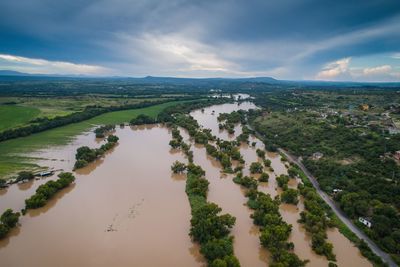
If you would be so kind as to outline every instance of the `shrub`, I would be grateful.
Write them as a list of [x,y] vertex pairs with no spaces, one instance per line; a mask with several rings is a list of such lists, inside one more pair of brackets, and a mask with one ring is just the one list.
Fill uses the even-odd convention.
[[250,172],[253,174],[258,173],[262,173],[263,171],[263,167],[261,163],[257,162],[253,162],[252,164],[251,162],[250,168]]
[[297,205],[298,201],[298,194],[299,196],[298,190],[294,189],[288,189],[284,191],[283,191],[281,195],[281,201],[286,203],[293,204]]
[[269,175],[267,173],[263,172],[259,178],[259,181],[262,182],[268,182],[269,178]]

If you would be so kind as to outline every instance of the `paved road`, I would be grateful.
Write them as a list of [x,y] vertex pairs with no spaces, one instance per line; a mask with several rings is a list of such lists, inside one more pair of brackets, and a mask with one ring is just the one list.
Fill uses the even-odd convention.
[[332,209],[335,213],[346,226],[361,239],[362,239],[366,242],[373,252],[377,255],[390,266],[393,267],[397,266],[395,262],[391,258],[388,254],[381,250],[373,241],[354,225],[350,219],[342,212],[340,208],[337,207],[335,203],[325,192],[321,190],[318,183],[311,173],[309,172],[301,162],[301,158],[300,160],[291,155],[283,149],[278,150],[285,155],[290,161],[294,163],[301,168],[301,169],[307,176],[319,194],[322,198]]

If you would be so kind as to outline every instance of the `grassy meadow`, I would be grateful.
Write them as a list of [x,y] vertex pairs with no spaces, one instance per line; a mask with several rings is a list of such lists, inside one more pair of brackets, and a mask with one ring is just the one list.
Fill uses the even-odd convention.
[[18,127],[29,125],[31,120],[37,118],[42,117],[53,118],[57,116],[64,116],[73,113],[83,111],[87,106],[96,105],[105,107],[112,106],[117,106],[133,104],[141,102],[145,100],[152,101],[160,100],[161,98],[138,99],[132,98],[122,98],[98,96],[81,96],[77,97],[69,96],[67,97],[0,97],[0,131],[2,131]]
[[35,118],[39,115],[41,111],[37,108],[33,107],[18,106],[12,105],[0,105],[0,132],[8,129],[17,127],[22,126],[28,124],[31,120]]

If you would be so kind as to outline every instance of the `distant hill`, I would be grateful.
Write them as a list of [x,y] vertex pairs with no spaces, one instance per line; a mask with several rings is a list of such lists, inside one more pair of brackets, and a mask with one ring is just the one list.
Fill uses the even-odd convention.
[[29,76],[30,74],[20,72],[9,70],[0,70],[0,76]]
[[142,78],[128,78],[122,77],[119,79],[126,79],[142,83],[156,83],[179,84],[202,85],[206,84],[225,83],[238,82],[269,83],[274,84],[280,82],[273,78],[269,77],[265,77],[243,78],[187,78],[167,77],[163,77],[147,76]]
[[0,81],[5,81],[54,80],[97,80],[101,81],[112,80],[126,81],[138,84],[164,84],[179,85],[202,86],[214,86],[227,85],[231,83],[263,83],[271,85],[274,85],[304,88],[305,87],[330,87],[334,88],[341,87],[352,87],[369,86],[374,87],[378,86],[389,87],[400,87],[400,82],[348,82],[328,81],[298,80],[300,81],[282,80],[278,80],[271,77],[258,77],[236,78],[189,78],[167,77],[148,76],[144,77],[129,77],[119,76],[101,77],[81,75],[65,75],[55,74],[51,75],[47,74],[31,74],[8,70],[0,70]]
[[14,81],[21,80],[27,80],[31,79],[35,80],[42,79],[44,80],[65,79],[69,80],[74,79],[87,79],[110,80],[125,80],[130,81],[135,83],[152,84],[165,84],[188,85],[206,85],[237,82],[268,83],[273,84],[281,82],[271,77],[265,77],[243,78],[189,78],[167,77],[148,76],[144,77],[129,77],[119,76],[101,77],[80,75],[38,74],[31,74],[8,70],[0,70],[0,80]]

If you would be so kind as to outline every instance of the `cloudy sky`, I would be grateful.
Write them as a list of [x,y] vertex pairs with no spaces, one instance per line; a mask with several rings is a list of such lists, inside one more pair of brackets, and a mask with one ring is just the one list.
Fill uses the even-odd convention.
[[400,81],[400,0],[211,0],[25,0],[1,0],[0,5],[0,69],[14,70],[31,73],[139,76],[218,77],[239,77],[270,76],[281,79],[377,81]]

